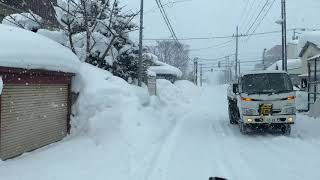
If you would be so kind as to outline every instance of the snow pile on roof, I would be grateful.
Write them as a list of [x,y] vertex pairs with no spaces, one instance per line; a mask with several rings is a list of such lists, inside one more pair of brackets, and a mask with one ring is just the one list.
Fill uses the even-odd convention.
[[145,59],[151,61],[153,63],[157,63],[158,61],[158,57],[155,55],[151,53],[144,53],[143,55],[143,59]]
[[[288,58],[287,63],[288,70],[298,69],[301,68],[302,64],[301,63],[301,59],[289,59]],[[282,60],[279,60],[273,64],[269,67],[266,69],[271,70],[277,70],[278,67],[278,70],[282,70]]]
[[4,24],[8,25],[25,29],[32,30],[36,30],[40,28],[42,22],[42,18],[39,16],[35,14],[31,13],[21,13],[19,14],[12,14],[8,16],[7,16],[3,19],[2,24]]
[[156,73],[148,69],[147,72],[148,77],[149,76],[156,77]]
[[304,32],[300,38],[299,37],[299,42],[298,47],[300,50],[304,47],[307,42],[310,42],[318,46],[320,46],[320,31],[314,31],[312,32]]
[[167,64],[163,62],[157,60],[154,62],[155,66],[151,66],[150,65],[149,70],[155,72],[157,74],[164,74],[173,75],[179,77],[183,76],[182,75],[182,72],[177,68],[173,66]]
[[2,42],[0,45],[0,66],[31,69],[40,69],[56,71],[69,72],[77,72],[80,65],[80,62],[76,55],[71,52],[68,48],[64,47],[56,42],[45,37],[29,31],[14,27],[4,25],[0,25],[0,42]]

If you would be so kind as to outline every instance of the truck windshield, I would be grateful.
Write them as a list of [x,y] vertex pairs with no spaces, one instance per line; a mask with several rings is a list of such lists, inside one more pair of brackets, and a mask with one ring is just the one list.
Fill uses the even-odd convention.
[[251,94],[256,94],[254,93],[260,94],[267,93],[265,94],[272,93],[283,93],[293,91],[293,88],[291,80],[289,76],[289,75],[282,73],[265,73],[263,74],[249,74],[242,77],[242,84],[241,82],[243,94],[244,93]]

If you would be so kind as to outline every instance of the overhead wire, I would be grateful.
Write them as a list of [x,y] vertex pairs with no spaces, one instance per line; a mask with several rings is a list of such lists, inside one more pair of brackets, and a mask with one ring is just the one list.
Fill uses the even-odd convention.
[[[175,35],[175,32],[174,32],[169,20],[166,15],[164,11],[162,10],[164,9],[162,4],[160,4],[159,0],[155,0],[156,3],[165,22],[166,25],[173,39],[173,40],[177,41],[177,39]],[[172,40],[171,38],[170,40]]]
[[211,46],[202,48],[189,49],[189,51],[198,51],[210,49],[215,49],[229,46],[230,44],[233,40],[234,39],[230,40],[229,40],[225,42]]
[[[198,37],[180,38],[177,40],[181,41],[198,40],[204,40],[221,39],[227,39],[234,38],[234,35],[229,35],[227,36],[220,36],[202,37]],[[242,38],[242,37],[255,36],[265,35],[272,34],[280,33],[283,31],[279,30],[274,30],[276,31],[271,31],[255,33],[244,34],[240,34],[239,37]],[[142,40],[149,41],[167,40],[174,40],[171,38],[146,38]],[[287,29],[287,31],[292,31],[298,28],[290,28],[292,29]]]
[[[250,8],[249,8],[247,13],[246,14],[245,18],[243,22],[243,26],[240,25],[241,29],[243,30],[247,29],[245,27],[249,26],[250,22],[253,20],[255,12],[254,10],[254,6],[257,0],[252,0],[250,6]],[[252,12],[254,13],[249,13]],[[250,17],[251,15],[251,19]]]
[[261,9],[253,22],[247,30],[245,34],[249,34],[250,31],[257,22],[262,13],[265,9],[270,1],[268,0],[266,0],[266,1]]
[[[269,13],[274,4],[276,0],[273,0],[266,12],[262,18],[257,25],[253,31],[254,34],[264,20]],[[248,39],[250,39],[250,36],[248,36]]]

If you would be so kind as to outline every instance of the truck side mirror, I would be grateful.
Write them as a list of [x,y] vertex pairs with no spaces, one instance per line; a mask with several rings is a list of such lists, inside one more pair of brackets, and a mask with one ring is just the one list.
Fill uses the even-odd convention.
[[238,93],[238,84],[233,84],[233,92],[234,94]]
[[305,89],[306,87],[307,89],[308,85],[307,79],[302,79],[301,82],[301,88]]

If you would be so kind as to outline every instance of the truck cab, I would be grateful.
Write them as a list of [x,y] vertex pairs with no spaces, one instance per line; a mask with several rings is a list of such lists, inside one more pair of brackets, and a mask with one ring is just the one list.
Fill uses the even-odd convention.
[[228,89],[229,118],[231,124],[239,124],[240,130],[241,133],[246,134],[251,131],[257,129],[266,129],[271,128],[276,130],[280,130],[283,134],[288,135],[291,133],[291,125],[295,123],[296,117],[295,94],[291,80],[289,76],[286,72],[278,71],[254,71],[252,72],[244,73],[237,79],[236,83],[232,84]]

